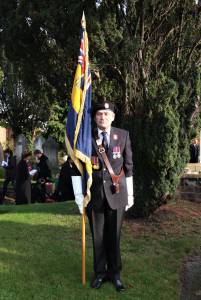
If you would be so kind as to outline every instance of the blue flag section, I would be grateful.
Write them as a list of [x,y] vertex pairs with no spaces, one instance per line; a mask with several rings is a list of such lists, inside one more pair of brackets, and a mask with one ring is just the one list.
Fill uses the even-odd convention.
[[88,39],[86,29],[85,17],[83,15],[82,21],[81,40],[80,47],[80,51],[78,59],[78,63],[75,75],[72,92],[71,98],[71,102],[70,107],[67,118],[66,133],[66,143],[67,151],[69,155],[79,170],[82,176],[83,180],[83,184],[85,196],[85,207],[90,200],[90,189],[92,182],[92,176],[91,153],[92,149],[91,134],[91,98],[92,92],[91,75],[88,56]]

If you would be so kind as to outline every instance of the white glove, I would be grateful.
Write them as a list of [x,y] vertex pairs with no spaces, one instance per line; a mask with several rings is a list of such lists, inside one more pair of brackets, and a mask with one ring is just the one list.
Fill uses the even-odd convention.
[[80,176],[71,176],[73,188],[74,193],[75,197],[75,201],[78,206],[80,213],[83,214],[84,197],[82,189],[82,177]]
[[128,203],[125,208],[125,212],[126,211],[134,205],[133,187],[133,178],[132,176],[130,177],[126,177],[127,192],[128,194]]

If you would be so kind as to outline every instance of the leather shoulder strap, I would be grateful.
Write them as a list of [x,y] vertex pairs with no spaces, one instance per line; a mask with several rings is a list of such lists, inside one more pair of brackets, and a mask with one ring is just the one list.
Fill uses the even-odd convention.
[[98,145],[99,153],[100,153],[105,164],[111,177],[112,181],[114,185],[118,184],[119,182],[120,177],[123,176],[124,172],[122,167],[122,169],[119,175],[117,175],[115,174],[109,161],[104,148],[102,145]]

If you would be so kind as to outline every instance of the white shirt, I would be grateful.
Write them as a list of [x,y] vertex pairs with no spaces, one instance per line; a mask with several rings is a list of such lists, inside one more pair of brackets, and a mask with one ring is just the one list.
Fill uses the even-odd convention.
[[110,135],[111,127],[110,127],[106,130],[104,130],[104,131],[98,128],[98,136],[101,141],[103,140],[103,137],[102,132],[106,132],[107,133],[107,137],[108,147],[110,144]]

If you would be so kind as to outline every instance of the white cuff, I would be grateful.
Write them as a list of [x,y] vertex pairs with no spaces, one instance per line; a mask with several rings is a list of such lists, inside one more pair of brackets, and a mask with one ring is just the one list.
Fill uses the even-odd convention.
[[130,177],[126,177],[126,181],[127,189],[128,196],[133,196],[133,177],[132,176]]
[[75,201],[78,206],[80,212],[82,215],[83,211],[84,199],[82,188],[82,177],[80,176],[73,176],[71,177],[72,181],[73,189],[75,197]]
[[128,196],[128,203],[125,208],[125,212],[126,211],[134,205],[134,197],[132,196]]
[[132,176],[130,177],[126,177],[127,190],[128,196],[128,203],[125,208],[125,212],[126,211],[134,205],[133,189],[133,178]]

